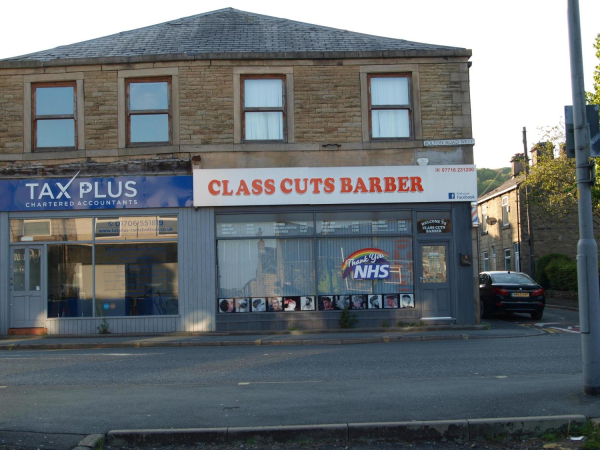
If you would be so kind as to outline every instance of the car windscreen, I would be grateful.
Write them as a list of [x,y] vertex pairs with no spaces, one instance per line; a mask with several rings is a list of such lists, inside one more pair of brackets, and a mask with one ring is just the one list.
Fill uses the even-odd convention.
[[496,284],[535,284],[535,281],[527,275],[523,273],[495,273],[491,274],[492,282]]

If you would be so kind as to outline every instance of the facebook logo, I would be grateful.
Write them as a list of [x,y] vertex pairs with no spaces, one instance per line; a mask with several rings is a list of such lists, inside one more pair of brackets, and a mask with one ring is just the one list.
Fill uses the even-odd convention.
[[448,193],[448,198],[451,199],[455,199],[455,193]]

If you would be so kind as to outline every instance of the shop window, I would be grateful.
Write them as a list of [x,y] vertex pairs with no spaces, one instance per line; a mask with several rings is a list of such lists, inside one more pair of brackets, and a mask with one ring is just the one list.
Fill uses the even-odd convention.
[[48,264],[48,318],[79,317],[93,317],[93,284],[92,261],[92,244],[53,244],[48,246],[47,254]]
[[39,241],[87,241],[92,240],[92,218],[53,218],[51,219],[14,219],[10,221],[10,242]]
[[247,76],[242,77],[241,90],[243,110],[242,119],[242,133],[244,142],[257,141],[286,141],[286,133],[285,118],[286,112],[285,75],[267,75],[259,77]]
[[333,236],[348,235],[381,235],[412,234],[412,215],[410,211],[396,211],[390,212],[387,211],[383,212],[343,212],[317,213],[316,217],[317,233],[323,235]]
[[165,145],[172,143],[172,127],[171,77],[139,78],[126,79],[126,92],[127,140],[127,146],[160,144]]
[[508,226],[509,224],[509,212],[510,208],[509,205],[509,198],[508,196],[504,196],[501,200],[502,210],[502,222],[503,226]]
[[71,150],[77,148],[77,85],[75,81],[65,81],[67,82],[45,83],[34,84],[31,86],[32,92],[32,112],[33,150]]
[[178,263],[176,242],[138,242],[134,243],[95,244],[94,278],[95,282],[95,316],[136,316],[173,315],[178,313]]
[[219,279],[219,298],[252,297],[258,298],[267,297],[300,296],[314,295],[315,277],[313,259],[314,243],[312,239],[245,239],[241,240],[219,240],[218,245]]
[[[342,238],[318,238],[317,243],[317,254],[318,292],[319,296],[333,296],[358,294],[371,295],[380,295],[404,293],[409,294],[414,294],[413,266],[412,237],[344,237]],[[386,255],[385,259],[389,264],[389,277],[382,279],[355,279],[354,273],[345,273],[342,269],[345,261],[355,253],[360,260],[359,251],[369,249],[368,255],[375,249]]]
[[511,250],[509,249],[504,249],[504,270],[509,271],[511,270]]
[[177,235],[177,216],[120,216],[118,217],[104,217],[95,219],[95,236],[97,240],[123,240],[154,239],[158,238],[165,239]]
[[370,135],[372,140],[383,139],[404,139],[413,137],[412,126],[411,77],[407,75],[397,74],[370,74],[368,78],[369,90],[369,115]]
[[484,250],[482,260],[483,258],[483,269],[484,271],[488,271],[490,270],[489,263],[489,254],[486,250],[485,252]]

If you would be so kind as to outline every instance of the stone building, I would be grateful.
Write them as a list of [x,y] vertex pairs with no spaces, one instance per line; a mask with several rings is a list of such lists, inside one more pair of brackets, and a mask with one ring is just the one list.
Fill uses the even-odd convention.
[[341,307],[355,309],[361,326],[380,326],[382,321],[421,320],[431,323],[471,323],[475,322],[474,268],[458,256],[472,253],[470,206],[476,192],[469,86],[470,50],[367,35],[250,13],[229,8],[0,61],[0,334],[42,332],[53,334],[96,333],[103,320],[113,333],[235,330],[337,327]]
[[[520,153],[511,159],[512,177],[497,188],[478,197],[478,212],[481,224],[478,237],[479,259],[480,270],[506,270],[521,271],[535,277],[535,262],[541,257],[550,253],[560,253],[576,259],[579,235],[578,230],[578,213],[576,208],[564,216],[550,215],[537,206],[528,203],[524,184],[525,168],[523,163],[524,155]],[[536,145],[532,150],[532,164],[535,165],[539,152],[544,146]]]

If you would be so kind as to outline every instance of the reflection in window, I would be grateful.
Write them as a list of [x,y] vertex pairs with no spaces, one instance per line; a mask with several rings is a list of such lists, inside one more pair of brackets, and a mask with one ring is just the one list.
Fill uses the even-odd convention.
[[55,219],[14,219],[10,221],[10,238],[11,242],[29,241],[87,241],[92,239],[92,218],[57,218]]
[[171,102],[170,98],[171,78],[165,78],[141,79],[137,80],[131,79],[127,81],[127,144],[171,143]]
[[48,246],[48,318],[65,317],[92,317],[93,313],[92,302],[93,296],[92,263],[92,245],[78,244],[56,244]]
[[248,240],[218,241],[219,280],[219,297],[238,297],[242,296],[257,297],[314,295],[313,239],[253,239]]
[[[412,238],[376,237],[348,237],[346,238],[334,238],[318,239],[318,247],[317,270],[319,275],[318,284],[318,295],[363,294],[380,294],[401,292],[414,293],[413,278]],[[360,249],[376,248],[390,255],[390,278],[382,280],[354,280],[351,275],[343,278],[341,269],[345,259],[353,253]]]
[[422,259],[423,283],[445,283],[447,280],[446,253],[446,247],[443,245],[424,245],[422,248]]
[[35,148],[76,148],[76,117],[75,104],[76,82],[62,82],[51,84],[33,84],[33,131]]
[[178,314],[178,274],[177,243],[173,242],[159,243],[111,244],[95,244],[95,316],[128,316],[173,315]]

